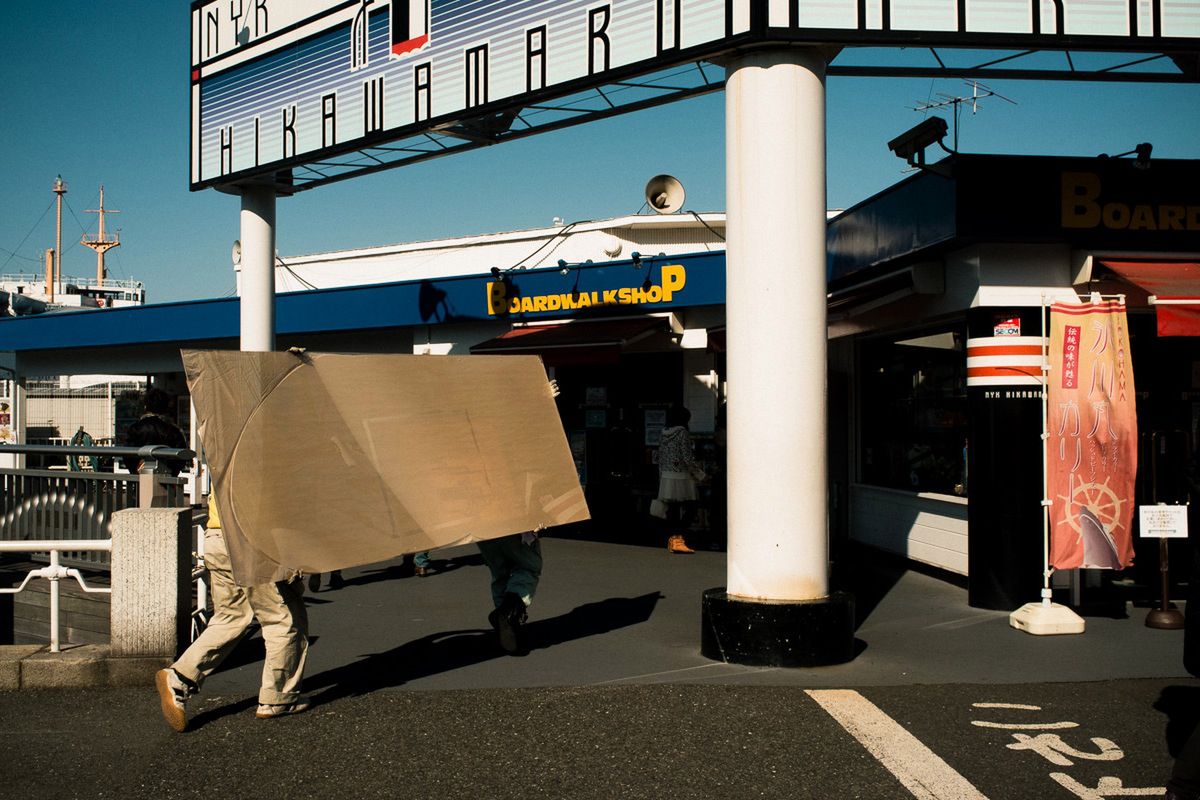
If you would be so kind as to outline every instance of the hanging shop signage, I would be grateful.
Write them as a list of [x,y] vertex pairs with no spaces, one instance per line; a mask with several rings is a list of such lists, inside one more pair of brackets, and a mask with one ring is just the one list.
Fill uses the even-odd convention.
[[1135,479],[1137,468],[1137,428],[1133,374],[1124,304],[1111,300],[1078,305],[1054,304],[1051,308],[1050,370],[1048,378],[1048,452],[1046,466],[1052,528],[1050,562],[1056,570],[1081,567],[1119,569],[1133,564],[1131,528]]
[[672,303],[687,284],[687,270],[681,263],[661,266],[658,282],[654,282],[648,275],[643,285],[579,290],[578,282],[564,291],[522,294],[511,279],[500,279],[489,283],[486,288],[486,304],[488,317],[524,314],[538,314],[575,311],[604,307],[637,306],[651,306]]
[[963,237],[988,236],[989,241],[1061,241],[1090,249],[1178,251],[1193,252],[1200,243],[1200,162],[1151,158],[1141,163],[1131,158],[1065,158],[1009,156],[972,156],[956,158],[956,234]]

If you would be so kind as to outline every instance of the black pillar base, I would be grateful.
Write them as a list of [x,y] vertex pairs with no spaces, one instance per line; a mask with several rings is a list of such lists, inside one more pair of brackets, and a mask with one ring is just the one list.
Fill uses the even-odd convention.
[[854,658],[854,596],[846,592],[835,592],[825,598],[808,601],[755,601],[732,598],[722,586],[704,592],[702,602],[701,654],[714,660],[754,666],[807,667],[846,663]]

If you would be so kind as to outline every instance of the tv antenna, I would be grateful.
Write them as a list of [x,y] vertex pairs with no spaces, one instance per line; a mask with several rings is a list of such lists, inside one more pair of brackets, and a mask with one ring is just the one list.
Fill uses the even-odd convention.
[[937,93],[942,99],[938,101],[919,102],[912,110],[922,112],[927,112],[934,109],[951,107],[953,117],[953,151],[958,152],[958,138],[960,117],[963,106],[969,104],[973,116],[981,108],[980,101],[986,98],[994,97],[1017,106],[1017,102],[996,92],[979,81],[963,79],[963,83],[971,87],[972,91],[971,96],[956,96],[945,93]]

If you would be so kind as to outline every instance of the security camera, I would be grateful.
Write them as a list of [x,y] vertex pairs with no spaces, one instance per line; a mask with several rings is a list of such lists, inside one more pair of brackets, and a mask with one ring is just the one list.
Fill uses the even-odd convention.
[[933,144],[938,143],[947,135],[948,129],[946,121],[942,117],[932,116],[888,142],[888,147],[898,157],[905,159],[909,165],[914,166],[924,164],[924,149]]

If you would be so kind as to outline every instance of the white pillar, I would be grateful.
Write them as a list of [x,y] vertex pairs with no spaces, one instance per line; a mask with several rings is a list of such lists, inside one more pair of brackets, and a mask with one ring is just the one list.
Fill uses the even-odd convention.
[[826,380],[825,133],[824,58],[815,50],[789,48],[749,52],[731,59],[727,68],[726,100],[727,172],[727,305],[729,496],[727,591],[735,599],[810,600],[828,596]]
[[242,351],[273,351],[275,344],[275,283],[274,278],[276,195],[273,187],[261,185],[242,186],[240,240],[241,244],[240,347]]

